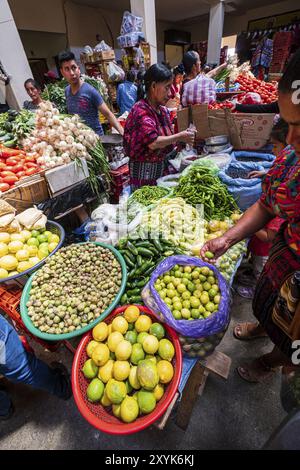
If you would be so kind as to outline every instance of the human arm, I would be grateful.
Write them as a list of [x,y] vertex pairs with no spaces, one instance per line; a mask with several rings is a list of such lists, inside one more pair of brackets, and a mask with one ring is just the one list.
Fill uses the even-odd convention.
[[211,240],[204,244],[204,245],[200,251],[201,257],[206,260],[211,262],[212,260],[206,259],[205,254],[208,251],[213,252],[215,260],[222,255],[232,246],[262,229],[270,220],[274,218],[274,214],[259,201],[258,201],[247,210],[239,220],[235,226],[230,229],[221,237]]
[[255,178],[260,178],[266,175],[267,171],[262,170],[260,171],[253,171],[249,173],[248,178],[252,179]]
[[164,148],[172,144],[179,142],[183,142],[192,145],[194,144],[195,134],[189,130],[185,130],[176,134],[168,136],[160,136],[154,141],[150,144],[149,143],[149,147],[151,150],[155,150]]
[[118,121],[115,116],[110,110],[107,105],[103,102],[98,108],[99,112],[101,112],[111,125],[113,127],[118,131],[118,133],[122,135],[122,137],[124,133],[124,129],[123,128]]

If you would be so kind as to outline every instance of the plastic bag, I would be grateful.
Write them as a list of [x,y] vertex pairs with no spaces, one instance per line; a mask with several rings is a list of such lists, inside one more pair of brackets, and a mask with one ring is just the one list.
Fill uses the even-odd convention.
[[194,161],[190,159],[194,159],[198,158],[198,156],[196,152],[193,148],[187,149],[186,148],[179,152],[176,156],[176,158],[169,160],[169,164],[171,164],[175,169],[178,173],[180,171],[193,162]]
[[106,44],[104,40],[103,40],[95,46],[94,50],[97,52],[104,51],[108,51],[113,49],[108,45]]
[[21,213],[16,216],[17,221],[22,225],[27,228],[31,228],[40,218],[43,214],[43,212],[35,207],[34,207],[27,209]]
[[109,80],[109,81],[114,82],[119,82],[124,80],[125,78],[125,73],[122,68],[118,66],[115,62],[109,62],[108,66],[107,67],[107,72]]
[[248,92],[240,99],[239,103],[242,104],[252,105],[253,104],[260,104],[262,101],[260,94],[255,92]]
[[177,186],[180,178],[182,176],[181,173],[176,174],[168,175],[167,175],[156,180],[157,186],[158,186],[166,188],[172,188]]
[[182,172],[182,176],[186,176],[190,170],[196,166],[199,166],[204,167],[209,169],[213,175],[217,175],[219,171],[219,169],[217,165],[211,160],[213,159],[201,158],[196,160],[190,165]]
[[2,199],[0,199],[0,217],[11,213],[15,214],[16,210],[16,209],[4,200]]
[[261,165],[266,169],[268,169],[272,166],[275,159],[275,155],[270,153],[251,152],[249,151],[236,151],[231,154],[232,155],[232,159],[237,161],[240,162],[252,162],[257,163]]
[[130,11],[125,11],[123,15],[123,17],[121,27],[120,34],[123,35],[134,32],[138,32],[142,31],[143,25],[143,19],[144,18],[133,15]]
[[0,218],[0,227],[2,228],[6,227],[11,224],[11,223],[14,219],[15,218],[15,214],[13,213],[8,213],[10,214],[2,215]]
[[[230,317],[230,293],[226,282],[215,266],[203,262],[200,258],[185,256],[171,256],[162,261],[156,268],[152,274],[149,282],[144,289],[142,293],[142,297],[146,305],[160,315],[163,321],[164,321],[182,335],[194,338],[205,337],[219,333],[227,327]],[[218,310],[206,319],[196,320],[191,321],[187,320],[175,320],[170,309],[161,298],[155,288],[154,285],[159,276],[173,268],[177,264],[185,266],[190,265],[201,267],[208,267],[213,270],[215,275],[218,280],[221,298]]]
[[236,201],[239,208],[244,211],[254,204],[259,198],[262,191],[260,178],[236,177],[240,174],[241,176],[243,173],[248,175],[252,171],[263,171],[265,170],[263,166],[257,163],[251,162],[241,162],[233,161],[219,172],[219,179],[226,185],[228,190]]
[[34,224],[31,228],[37,230],[44,229],[46,226],[47,222],[47,218],[43,213],[42,215]]

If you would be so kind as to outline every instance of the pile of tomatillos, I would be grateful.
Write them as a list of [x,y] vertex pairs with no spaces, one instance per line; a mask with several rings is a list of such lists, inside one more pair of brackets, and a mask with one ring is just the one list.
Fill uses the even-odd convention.
[[122,270],[118,261],[110,250],[91,243],[84,244],[73,244],[60,250],[46,261],[45,265],[38,271],[32,282],[29,301],[27,302],[28,314],[34,326],[42,332],[50,334],[66,334],[83,328],[100,316],[107,307],[112,303],[120,289],[122,278]]

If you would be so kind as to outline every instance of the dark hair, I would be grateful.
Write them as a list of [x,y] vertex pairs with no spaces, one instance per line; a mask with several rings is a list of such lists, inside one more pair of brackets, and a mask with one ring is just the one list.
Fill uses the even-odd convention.
[[62,52],[58,54],[58,60],[60,68],[61,68],[63,63],[66,62],[68,62],[72,60],[76,61],[75,56],[73,52],[69,50],[65,51]]
[[27,85],[30,84],[38,90],[41,91],[41,85],[34,79],[31,78],[27,79],[24,83],[24,85],[25,89]]
[[188,74],[191,72],[192,68],[197,62],[199,59],[199,54],[195,51],[189,51],[184,54],[182,62],[186,73]]
[[185,74],[184,73],[184,69],[183,64],[179,64],[178,66],[173,69],[173,72],[174,76],[181,75]]
[[287,123],[282,119],[280,118],[278,122],[273,126],[270,136],[272,139],[285,145],[286,145],[286,141],[289,128]]
[[135,74],[134,72],[130,70],[130,72],[129,70],[126,74],[126,80],[132,82],[136,81],[135,80]]
[[137,76],[136,78],[138,79],[136,80],[143,81],[145,75],[145,71],[138,71]]
[[171,79],[173,75],[171,70],[170,70],[165,66],[161,64],[153,64],[146,72],[144,78],[145,88],[146,92],[148,92],[153,82],[157,83],[161,83],[167,81]]
[[279,82],[278,89],[281,93],[291,93],[296,90],[293,87],[293,83],[297,80],[299,80],[300,74],[300,49],[297,50],[288,63],[284,72],[284,73]]

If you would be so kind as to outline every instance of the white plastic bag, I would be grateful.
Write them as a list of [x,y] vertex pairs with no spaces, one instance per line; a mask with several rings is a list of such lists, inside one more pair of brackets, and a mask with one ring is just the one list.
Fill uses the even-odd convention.
[[16,218],[20,224],[27,228],[31,228],[40,218],[43,214],[43,212],[35,207],[34,207],[27,209],[21,213],[16,216]]
[[107,67],[107,72],[109,80],[109,81],[114,82],[119,82],[124,80],[125,78],[125,73],[122,68],[118,66],[115,62],[109,62],[108,66]]
[[104,40],[101,41],[101,42],[96,45],[94,49],[96,52],[107,51],[112,50],[112,48],[108,45],[106,44]]
[[8,213],[10,214],[2,215],[0,218],[0,226],[1,228],[6,227],[11,224],[15,217],[14,213]]
[[178,174],[173,174],[162,177],[157,180],[157,186],[168,188],[176,187],[178,184],[179,180],[181,176],[181,173],[176,173]]

